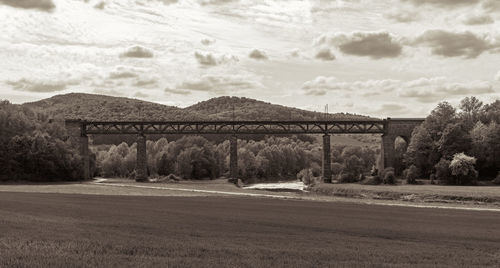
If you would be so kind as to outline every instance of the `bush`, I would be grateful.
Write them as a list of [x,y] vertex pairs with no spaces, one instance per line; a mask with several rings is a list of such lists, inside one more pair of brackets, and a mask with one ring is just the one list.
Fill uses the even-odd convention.
[[457,185],[461,185],[474,183],[478,176],[478,172],[476,170],[474,166],[476,162],[476,158],[468,156],[463,153],[459,153],[454,155],[449,167],[454,178],[454,183]]
[[357,182],[357,176],[353,175],[353,174],[341,172],[337,177],[338,182],[341,183],[352,183]]
[[396,179],[395,175],[394,168],[386,168],[382,173],[383,183],[386,184],[394,184],[396,183]]
[[440,185],[441,184],[453,184],[453,178],[451,174],[451,170],[450,170],[449,166],[451,162],[445,158],[441,158],[439,162],[435,165],[435,179],[439,180]]
[[313,173],[312,169],[304,169],[300,172],[301,176],[300,175],[301,179],[304,184],[309,186],[313,186],[318,183],[318,179],[313,175]]
[[499,171],[497,176],[492,182],[495,184],[500,184],[500,171]]
[[418,170],[416,166],[415,165],[411,165],[410,167],[403,172],[405,178],[408,184],[416,184],[416,180],[418,177]]

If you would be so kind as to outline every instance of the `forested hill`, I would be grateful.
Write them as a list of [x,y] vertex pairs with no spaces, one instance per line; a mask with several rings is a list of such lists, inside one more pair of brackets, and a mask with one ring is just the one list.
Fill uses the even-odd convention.
[[[174,121],[179,120],[232,120],[234,115],[234,120],[306,120],[325,119],[325,115],[321,113],[308,111],[264,102],[248,98],[230,97],[220,97],[201,102],[185,108],[181,108],[128,98],[78,93],[72,93],[63,95],[57,95],[53,97],[35,102],[22,104],[32,109],[42,111],[68,119],[103,120],[149,120],[153,121],[162,120]],[[343,120],[356,119],[369,119],[369,117],[350,114],[339,113],[327,115],[327,119],[339,119]]]
[[148,120],[152,121],[163,120],[190,120],[211,119],[208,116],[185,110],[181,108],[170,106],[134,99],[101,95],[77,93],[69,93],[71,94],[58,95],[35,102],[22,104],[32,109],[44,111],[50,114],[60,116],[66,119],[78,119],[107,121],[118,120]]
[[329,119],[345,120],[354,119],[369,119],[369,117],[365,116],[343,113],[338,113],[325,115],[324,113],[315,112],[279,105],[269,103],[253,99],[242,97],[232,97],[224,96],[197,103],[184,109],[185,110],[214,116],[218,119],[225,120],[233,120],[233,113],[236,120],[320,120],[328,118]]

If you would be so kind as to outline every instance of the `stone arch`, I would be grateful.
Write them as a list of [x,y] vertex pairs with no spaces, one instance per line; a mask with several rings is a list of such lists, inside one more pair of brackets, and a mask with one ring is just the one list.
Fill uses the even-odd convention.
[[384,133],[382,136],[381,153],[379,165],[379,171],[386,169],[384,168],[394,167],[395,155],[395,149],[394,145],[397,137],[402,137],[406,142],[408,146],[411,141],[411,136],[414,129],[422,123],[425,119],[393,119],[389,118],[384,121]]

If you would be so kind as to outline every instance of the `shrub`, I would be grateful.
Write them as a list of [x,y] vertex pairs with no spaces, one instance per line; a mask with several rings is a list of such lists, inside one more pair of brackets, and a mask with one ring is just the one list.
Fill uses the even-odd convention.
[[416,184],[416,180],[418,177],[418,170],[416,166],[415,165],[411,165],[410,167],[403,172],[405,178],[408,184]]
[[495,184],[500,184],[500,171],[499,171],[497,176],[496,177],[492,182]]
[[386,184],[394,184],[396,183],[396,179],[395,175],[394,168],[386,168],[382,173],[383,183]]
[[454,155],[449,167],[454,178],[454,183],[457,185],[461,185],[473,183],[478,177],[478,173],[474,166],[476,162],[476,158],[468,156],[463,153],[459,153]]
[[353,175],[353,174],[341,172],[337,177],[338,182],[341,183],[350,183],[357,182],[357,176]]
[[310,186],[314,186],[319,181],[313,176],[313,172],[312,169],[304,169],[299,173],[302,173],[302,182],[306,185]]
[[441,184],[453,184],[453,180],[449,166],[451,162],[445,158],[441,158],[439,162],[435,165],[435,179],[439,180],[440,185]]

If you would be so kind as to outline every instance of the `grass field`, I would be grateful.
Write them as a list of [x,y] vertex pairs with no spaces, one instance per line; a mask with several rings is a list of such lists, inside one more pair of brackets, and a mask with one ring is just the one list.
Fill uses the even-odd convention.
[[347,197],[353,198],[370,199],[393,200],[423,203],[449,203],[473,205],[484,205],[496,207],[500,207],[500,186],[456,186],[434,185],[371,185],[349,184],[320,184],[311,188],[311,192],[323,195]]
[[256,198],[120,196],[0,192],[0,267],[246,267],[407,267],[415,265],[423,267],[500,267],[500,213],[438,209],[426,209],[323,202],[280,200]]

